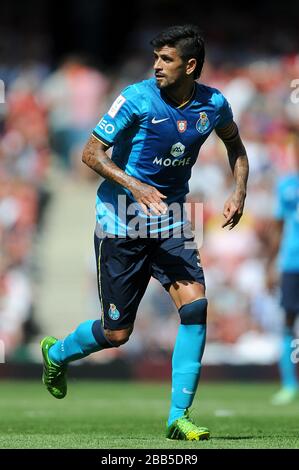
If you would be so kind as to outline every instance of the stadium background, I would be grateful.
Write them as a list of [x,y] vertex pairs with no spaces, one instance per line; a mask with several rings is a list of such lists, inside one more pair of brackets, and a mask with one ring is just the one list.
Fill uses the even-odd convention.
[[[0,338],[5,345],[5,364],[0,365],[0,377],[38,376],[40,372],[39,340],[45,333],[61,337],[82,321],[99,315],[99,303],[97,298],[93,242],[95,192],[100,179],[81,163],[81,151],[93,127],[121,89],[130,83],[150,76],[152,55],[149,40],[164,26],[187,22],[198,23],[204,31],[207,45],[207,57],[201,81],[221,90],[230,102],[248,153],[251,168],[245,214],[239,226],[231,232],[221,229],[223,203],[233,184],[223,145],[213,135],[209,138],[193,171],[190,199],[204,202],[204,242],[201,253],[206,276],[209,305],[208,342],[204,358],[206,378],[277,378],[277,364],[282,314],[278,304],[279,292],[267,292],[265,281],[265,266],[269,242],[273,192],[278,177],[292,169],[294,151],[294,136],[299,130],[299,105],[291,102],[291,81],[299,77],[299,38],[297,26],[298,7],[295,2],[245,2],[238,10],[232,3],[159,0],[121,2],[82,0],[60,2],[28,0],[22,3],[11,1],[1,5],[0,28],[0,76],[5,86],[5,102],[0,104]],[[170,358],[178,321],[176,309],[157,282],[152,280],[140,307],[135,329],[130,341],[121,348],[101,352],[81,361],[74,374],[100,377],[128,377],[169,379],[170,374]]]

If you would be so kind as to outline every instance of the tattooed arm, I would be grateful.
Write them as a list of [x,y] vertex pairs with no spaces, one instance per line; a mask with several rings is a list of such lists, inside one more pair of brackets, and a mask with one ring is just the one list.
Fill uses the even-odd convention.
[[223,227],[229,226],[230,230],[237,225],[242,215],[246,196],[247,178],[248,180],[249,166],[246,151],[239,134],[238,127],[234,121],[227,126],[216,130],[217,134],[224,143],[226,147],[230,165],[236,183],[234,192],[232,194],[225,203],[223,213],[225,220],[222,226]]
[[146,214],[149,214],[148,208],[151,208],[156,215],[164,214],[166,207],[162,200],[162,199],[166,197],[155,188],[147,184],[143,183],[134,177],[130,176],[118,167],[106,154],[108,146],[92,135],[88,141],[83,151],[82,160],[85,164],[106,179],[110,180],[128,189],[133,195],[135,199],[141,206],[143,210]]

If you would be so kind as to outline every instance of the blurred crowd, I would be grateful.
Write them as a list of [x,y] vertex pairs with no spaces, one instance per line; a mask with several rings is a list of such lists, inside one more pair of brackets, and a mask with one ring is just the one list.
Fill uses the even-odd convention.
[[[278,300],[279,292],[267,290],[265,273],[276,182],[279,177],[292,170],[296,137],[299,132],[299,105],[296,101],[292,83],[299,75],[299,55],[274,57],[266,56],[234,64],[206,62],[201,82],[220,89],[230,102],[248,154],[250,165],[250,175],[245,212],[240,224],[232,231],[221,229],[223,205],[234,185],[224,146],[213,133],[201,150],[190,184],[190,200],[203,202],[204,228],[203,244],[200,251],[206,279],[209,302],[209,317],[207,361],[219,360],[218,347],[222,346],[222,359],[227,352],[227,361],[241,360],[261,362],[274,359],[273,338],[280,332],[281,314]],[[48,182],[54,163],[66,178],[81,178],[93,182],[97,176],[86,170],[81,162],[82,147],[99,118],[122,88],[133,81],[149,77],[148,64],[142,62],[142,58],[132,58],[123,64],[116,76],[93,68],[77,57],[69,57],[54,71],[44,64],[33,64],[9,70],[1,66],[1,77],[5,84],[5,102],[0,104],[1,135],[0,150],[0,340],[4,341],[8,356],[14,358],[31,339],[41,335],[38,312],[35,305],[36,293],[43,274],[37,254],[38,241],[43,235],[43,225],[51,199],[51,191]],[[179,318],[171,301],[162,292],[161,285],[152,280],[141,306],[135,332],[128,344],[118,350],[107,351],[107,355],[127,355],[144,352],[156,354],[171,351]]]

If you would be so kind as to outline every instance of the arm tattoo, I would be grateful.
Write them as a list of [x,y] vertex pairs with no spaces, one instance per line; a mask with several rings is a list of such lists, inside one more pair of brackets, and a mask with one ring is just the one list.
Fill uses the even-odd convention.
[[123,186],[129,189],[129,188],[135,180],[134,178],[128,175],[122,170],[107,156],[105,152],[108,148],[108,146],[97,139],[92,135],[86,145],[84,149],[82,157],[82,161],[88,166],[100,175],[106,179],[110,180]]
[[236,192],[246,192],[246,188],[249,170],[248,160],[245,148],[239,134],[237,125],[233,122],[225,128],[215,130],[217,134],[224,143],[226,147],[230,165],[232,171],[236,182]]

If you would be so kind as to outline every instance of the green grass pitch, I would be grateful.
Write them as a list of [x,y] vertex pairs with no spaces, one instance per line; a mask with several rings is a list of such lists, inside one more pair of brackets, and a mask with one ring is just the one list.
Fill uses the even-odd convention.
[[197,442],[167,441],[164,436],[169,403],[170,384],[162,384],[131,382],[90,382],[69,380],[68,396],[62,400],[53,399],[40,382],[12,382],[0,381],[0,448],[86,448],[119,449],[186,449],[201,448],[206,449],[243,448],[299,448],[298,429],[298,401],[284,407],[274,407],[269,404],[269,399],[278,386],[272,384],[224,383],[201,383],[193,407],[193,415],[197,423],[210,428],[211,434],[210,441]]

